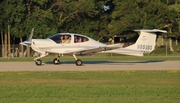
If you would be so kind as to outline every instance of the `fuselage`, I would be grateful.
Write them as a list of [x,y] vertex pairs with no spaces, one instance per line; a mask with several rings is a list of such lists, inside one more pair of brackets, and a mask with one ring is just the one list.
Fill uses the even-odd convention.
[[70,33],[57,33],[59,34],[55,34],[46,39],[32,39],[31,46],[34,51],[41,52],[56,53],[60,54],[71,53],[80,51],[85,50],[96,48],[103,46],[105,46],[106,45],[101,43],[97,41],[96,41],[93,39],[83,35]]

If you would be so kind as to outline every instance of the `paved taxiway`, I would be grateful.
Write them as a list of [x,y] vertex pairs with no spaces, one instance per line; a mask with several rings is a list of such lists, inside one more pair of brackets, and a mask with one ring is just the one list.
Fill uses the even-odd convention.
[[82,66],[76,66],[74,63],[70,62],[65,62],[59,65],[55,65],[51,63],[45,63],[41,66],[36,66],[34,62],[0,62],[0,72],[5,71],[103,71],[120,70],[180,70],[180,61],[127,61],[111,62],[100,61],[96,62],[84,62],[84,65]]

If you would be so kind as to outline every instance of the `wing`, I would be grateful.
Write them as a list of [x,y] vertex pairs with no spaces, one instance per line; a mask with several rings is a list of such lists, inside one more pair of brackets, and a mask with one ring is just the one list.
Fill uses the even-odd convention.
[[103,46],[94,48],[81,50],[74,52],[75,53],[78,55],[82,55],[93,54],[104,51],[113,50],[113,49],[122,48],[124,44],[122,43],[120,44],[116,44]]

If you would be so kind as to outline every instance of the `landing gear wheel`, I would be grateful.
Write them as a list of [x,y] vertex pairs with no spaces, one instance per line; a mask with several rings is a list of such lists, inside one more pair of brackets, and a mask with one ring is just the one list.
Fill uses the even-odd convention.
[[54,64],[57,65],[60,63],[59,59],[57,58],[56,57],[53,61]]
[[38,66],[42,65],[42,61],[39,59],[38,58],[35,62],[37,66]]
[[82,66],[82,61],[79,59],[77,59],[75,63],[76,63],[77,66]]

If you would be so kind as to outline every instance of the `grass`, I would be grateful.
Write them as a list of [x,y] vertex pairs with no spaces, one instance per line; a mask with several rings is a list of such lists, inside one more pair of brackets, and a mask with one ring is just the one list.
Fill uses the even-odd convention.
[[23,72],[0,72],[0,103],[13,103],[11,102],[20,103],[76,103],[180,103],[180,71],[174,70],[168,70],[166,71],[102,71],[92,72],[88,71],[68,72],[27,72],[29,71]]
[[[17,72],[0,72],[0,103],[47,103],[109,103],[163,103],[180,103],[180,71],[174,70],[168,70],[166,71],[102,71],[92,72],[88,71],[68,72],[31,72],[27,71]],[[157,55],[149,56],[147,55],[143,57],[127,56],[114,55],[98,55],[77,57],[84,61],[123,61],[146,60],[180,60],[180,58],[178,55],[166,56],[155,56]],[[0,62],[15,62],[30,61],[32,62],[34,58],[30,57],[31,58],[10,58],[9,60],[6,58],[0,58]],[[71,56],[65,56],[61,58],[61,61],[74,61],[74,58]],[[42,58],[43,62],[51,61],[57,56],[51,56],[49,57]]]

